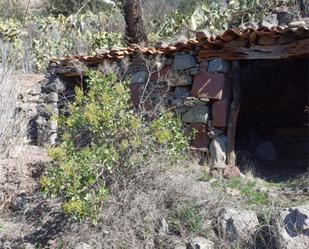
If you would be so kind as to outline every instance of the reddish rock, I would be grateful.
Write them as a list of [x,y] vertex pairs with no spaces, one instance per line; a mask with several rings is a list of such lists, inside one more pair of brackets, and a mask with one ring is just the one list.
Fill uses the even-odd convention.
[[223,175],[224,178],[229,178],[236,177],[240,176],[240,171],[238,167],[234,165],[227,165],[224,170]]
[[194,78],[192,90],[192,96],[195,97],[200,98],[204,98],[220,100],[222,99],[223,95],[225,80],[225,75],[220,73],[215,73],[207,72],[203,70],[197,75]]
[[212,105],[212,111],[213,119],[212,124],[214,127],[223,128],[227,127],[228,117],[228,113],[229,103],[227,99],[222,99],[224,100],[215,101]]
[[192,149],[196,149],[206,151],[208,148],[209,139],[207,135],[208,131],[208,126],[205,124],[199,124],[195,123],[190,125],[190,132],[194,131],[192,130],[194,129],[196,133],[195,133],[194,137],[191,142],[190,145],[192,148]]
[[140,100],[140,93],[142,86],[141,88],[141,84],[135,83],[131,84],[130,83],[130,88],[131,100],[133,104],[135,107],[139,106]]
[[200,64],[200,71],[207,72],[208,70],[208,61],[207,60],[203,60]]
[[150,78],[150,81],[158,81],[158,80],[166,78],[169,73],[171,70],[171,66],[164,66],[160,71],[152,74]]

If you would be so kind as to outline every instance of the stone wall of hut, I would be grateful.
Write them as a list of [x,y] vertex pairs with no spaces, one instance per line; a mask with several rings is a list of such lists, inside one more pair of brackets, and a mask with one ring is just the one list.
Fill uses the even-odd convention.
[[[147,112],[151,115],[157,113],[171,110],[178,114],[181,118],[186,131],[195,131],[194,137],[189,145],[192,150],[199,151],[203,153],[210,152],[210,166],[217,168],[224,168],[226,164],[228,111],[229,111],[231,86],[230,73],[231,63],[220,58],[198,61],[193,52],[177,52],[167,57],[147,58],[140,55],[133,56],[127,69],[126,73],[131,79],[130,89],[132,102],[135,107]],[[39,114],[36,121],[37,131],[37,143],[42,146],[47,146],[56,144],[57,140],[57,122],[51,117],[64,111],[63,107],[74,97],[74,85],[82,83],[77,79],[62,78],[51,74],[42,84],[42,90],[44,97],[44,103],[38,106]]]

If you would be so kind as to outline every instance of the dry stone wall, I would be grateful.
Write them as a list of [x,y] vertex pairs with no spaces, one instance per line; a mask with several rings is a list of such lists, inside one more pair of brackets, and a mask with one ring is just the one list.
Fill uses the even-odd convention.
[[[181,116],[182,120],[188,131],[194,130],[194,136],[190,144],[190,149],[206,152],[210,151],[210,166],[213,168],[225,168],[226,163],[227,143],[227,132],[228,114],[230,102],[230,82],[229,78],[230,70],[230,62],[219,58],[208,60],[198,61],[193,53],[179,52],[166,59],[162,66],[154,72],[149,72],[148,68],[141,68],[132,74],[131,83],[131,96],[133,104],[137,107],[143,108],[150,111],[156,107],[159,103],[164,106],[164,110],[168,109],[174,111]],[[151,88],[149,95],[144,93]],[[149,96],[147,102],[145,95]]]
[[[129,66],[127,72],[131,80],[130,89],[132,102],[134,106],[146,112],[150,115],[161,112],[168,111],[175,111],[181,117],[187,132],[194,131],[194,136],[190,144],[190,149],[203,152],[210,152],[210,163],[212,168],[224,168],[226,164],[227,142],[227,130],[228,114],[230,102],[230,62],[220,58],[199,61],[194,51],[188,52],[177,52],[167,57],[145,58],[145,55],[137,55],[133,57]],[[73,83],[68,79],[58,77],[51,75],[45,82],[42,87],[45,103],[38,106],[40,114],[37,119],[38,135],[38,144],[44,146],[56,144],[57,139],[57,123],[53,117],[58,115],[68,98],[74,94],[73,88],[78,82]]]

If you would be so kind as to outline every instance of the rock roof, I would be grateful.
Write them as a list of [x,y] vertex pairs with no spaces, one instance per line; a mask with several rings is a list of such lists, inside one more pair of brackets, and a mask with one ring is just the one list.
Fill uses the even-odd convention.
[[153,47],[148,47],[132,44],[126,48],[116,48],[99,50],[96,55],[91,56],[87,55],[77,55],[68,57],[51,59],[48,70],[53,73],[69,76],[76,76],[76,63],[81,63],[87,66],[96,66],[102,63],[106,60],[118,60],[138,54],[149,55],[162,55],[169,56],[177,52],[190,52],[194,54],[199,61],[206,59],[219,57],[228,60],[272,59],[282,59],[309,56],[309,26],[307,22],[299,21],[291,24],[287,27],[271,26],[266,23],[259,26],[255,23],[247,23],[242,25],[238,28],[233,28],[217,35],[212,35],[206,31],[200,31],[196,33],[196,39],[179,38],[175,43],[170,44],[163,42],[159,42]]

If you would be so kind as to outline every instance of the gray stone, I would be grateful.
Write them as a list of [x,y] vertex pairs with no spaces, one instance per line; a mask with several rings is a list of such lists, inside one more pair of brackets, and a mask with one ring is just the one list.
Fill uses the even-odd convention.
[[213,139],[214,138],[223,134],[223,131],[212,126],[211,125],[211,121],[209,121],[209,132],[208,134],[209,138]]
[[227,73],[229,70],[229,64],[226,60],[219,58],[209,61],[208,67],[208,71],[211,72],[216,72]]
[[289,9],[276,8],[275,11],[277,15],[278,24],[281,26],[283,25],[287,25],[294,21],[294,15],[287,10]]
[[155,47],[156,48],[167,48],[169,46],[168,42],[162,41],[158,42],[156,42]]
[[193,68],[192,67],[189,71],[189,74],[193,75],[197,75],[199,73],[200,69],[197,67]]
[[179,71],[177,70],[182,70],[194,67],[196,66],[196,62],[194,57],[190,55],[186,54],[184,55],[175,55],[175,57],[173,67],[174,70]]
[[263,18],[263,21],[266,22],[270,23],[271,24],[274,26],[278,26],[279,25],[278,18],[277,14],[273,13],[275,14],[272,14]]
[[83,243],[79,243],[75,248],[76,249],[92,249],[92,248],[89,244],[82,242]]
[[146,84],[147,82],[148,76],[148,72],[146,71],[141,71],[133,73],[131,81],[131,83],[135,83]]
[[159,230],[159,234],[168,234],[169,232],[169,227],[167,222],[165,218],[164,217],[161,221],[161,225]]
[[50,118],[53,114],[58,114],[58,109],[56,105],[50,104],[39,104],[37,107],[37,113],[41,116],[46,118]]
[[270,29],[276,26],[278,26],[278,24],[277,15],[275,14],[271,14],[271,15],[266,17],[261,21],[258,23],[260,29],[261,28],[266,28]]
[[57,121],[55,120],[49,120],[48,122],[47,120],[47,125],[50,130],[55,131],[57,130],[58,124],[57,126]]
[[177,39],[176,44],[185,45],[186,45],[186,44],[188,40],[186,36],[182,35],[180,35]]
[[187,249],[214,249],[215,247],[215,243],[205,238],[201,237],[194,237],[187,245]]
[[58,94],[56,92],[52,92],[48,94],[47,94],[45,98],[45,100],[47,103],[58,102],[59,98]]
[[25,245],[24,243],[24,249],[35,249],[36,248],[35,245],[34,245],[30,243],[26,243]]
[[281,249],[305,249],[309,248],[309,203],[308,203],[301,206],[285,209],[279,212],[278,218],[276,222],[276,227],[278,232],[278,236],[276,237],[277,243]]
[[185,249],[187,248],[185,244],[181,239],[177,237],[173,237],[172,240],[172,242],[170,243],[172,247],[170,248],[177,249]]
[[57,92],[64,92],[66,89],[67,88],[65,82],[61,80],[57,77],[50,77],[46,85],[42,86],[42,92],[46,93]]
[[242,24],[238,27],[243,30],[249,29],[252,29],[257,30],[259,27],[257,23],[255,22],[247,22]]
[[226,163],[227,145],[227,137],[223,134],[216,136],[212,139],[209,149],[210,153],[210,168],[212,169],[217,168],[221,168],[221,169],[226,167]]
[[183,87],[179,86],[181,87],[176,87],[175,89],[174,96],[175,94],[175,99],[179,99],[190,96],[190,89],[189,91],[187,87]]
[[179,86],[192,85],[193,81],[192,77],[190,75],[186,74],[180,74],[173,72],[172,74],[171,72],[168,83],[171,86]]
[[174,61],[174,59],[173,58],[169,58],[167,59],[165,64],[168,65],[172,65]]
[[267,141],[258,145],[256,149],[255,150],[255,154],[258,159],[274,161],[277,159],[277,153],[276,149],[274,145],[271,141]]
[[208,119],[209,115],[209,109],[207,105],[206,104],[202,104],[200,105],[196,105],[194,106],[182,116],[182,121],[186,123],[202,123],[207,124]]
[[256,230],[259,224],[259,222],[256,214],[254,211],[241,209],[242,210],[237,210],[233,208],[227,208],[222,211],[220,223],[220,228],[223,235],[228,241],[232,242],[236,242],[242,240],[247,240]]

